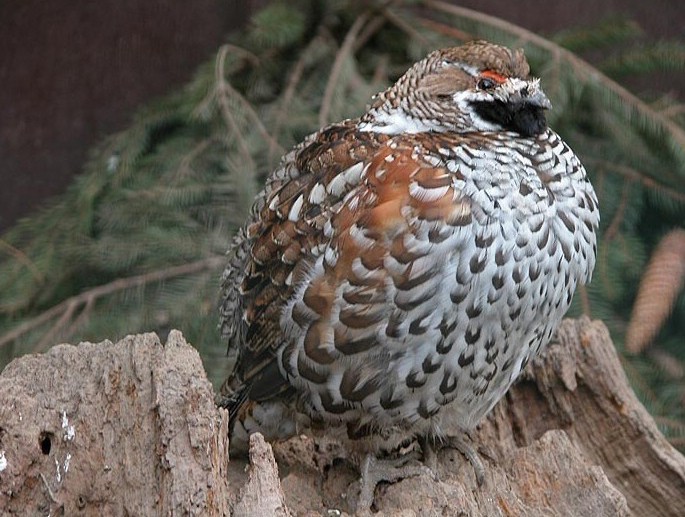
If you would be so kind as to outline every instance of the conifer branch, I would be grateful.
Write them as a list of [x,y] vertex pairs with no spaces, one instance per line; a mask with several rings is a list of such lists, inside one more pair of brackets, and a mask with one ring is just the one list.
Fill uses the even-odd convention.
[[[600,239],[598,248],[595,273],[601,282],[605,296],[611,299],[615,298],[615,294],[616,288],[610,278],[610,269],[609,250],[610,246],[602,246],[603,241]],[[595,183],[595,189],[599,198],[602,198],[605,191],[606,177],[605,171],[601,170],[597,174],[597,179]]]
[[355,42],[362,28],[370,16],[369,12],[367,10],[357,17],[346,35],[342,45],[336,55],[326,86],[321,104],[319,115],[319,125],[322,127],[329,123],[329,117],[333,96],[337,87],[340,74],[344,63],[351,53]]
[[269,143],[270,148],[281,153],[283,149],[277,141],[266,129],[259,116],[252,105],[236,90],[231,85],[226,79],[225,70],[225,64],[226,58],[230,50],[237,47],[227,44],[219,49],[216,62],[215,73],[215,94],[218,100],[223,117],[230,129],[235,135],[242,154],[247,163],[251,164],[251,168],[254,169],[254,163],[249,148],[243,136],[228,104],[228,96],[236,99],[245,110],[254,123],[256,128],[264,140]]
[[[65,334],[70,337],[74,335],[78,329],[85,325],[88,321],[95,305],[95,298],[91,297],[86,301],[85,305],[78,315],[74,320],[66,331]],[[45,345],[49,345],[48,341]]]
[[657,366],[664,373],[671,379],[676,380],[680,380],[685,379],[685,365],[676,357],[663,348],[653,347],[648,350],[648,356]]
[[682,429],[685,433],[685,428],[682,423],[672,418],[667,417],[663,416],[655,416],[654,419],[659,425],[673,427]]
[[351,53],[354,54],[365,46],[372,37],[389,22],[405,32],[412,38],[416,38],[424,44],[427,39],[407,23],[399,17],[390,9],[397,4],[401,4],[403,0],[386,0],[376,7],[378,12],[382,13],[373,17],[360,31],[353,44]]
[[590,157],[584,157],[583,161],[587,163],[591,163],[597,166],[605,168],[609,172],[616,173],[625,177],[632,181],[636,181],[640,183],[648,189],[657,190],[666,196],[678,202],[685,202],[685,194],[673,189],[660,184],[636,170],[626,165]]
[[260,61],[258,56],[252,52],[243,47],[229,43],[225,43],[221,48],[225,48],[227,51],[231,51],[244,57],[249,61],[252,66],[258,66]]
[[663,108],[658,112],[667,117],[672,118],[684,113],[685,113],[685,103],[677,103]]
[[384,17],[392,24],[410,37],[423,45],[427,45],[430,41],[425,36],[418,31],[410,24],[387,8],[382,11]]
[[360,32],[353,45],[352,54],[354,54],[365,46],[369,39],[381,29],[387,21],[387,17],[383,15],[377,15],[370,20]]
[[36,281],[40,283],[44,282],[44,276],[26,254],[3,239],[0,239],[0,248],[5,250],[20,263],[27,267]]
[[[71,299],[58,319],[42,337],[35,347],[36,351],[42,351],[52,343],[53,344],[57,341],[57,337],[62,329],[72,320],[74,314],[81,304],[79,300]],[[65,336],[66,340],[70,336]],[[90,301],[90,297],[86,300]]]
[[222,87],[241,104],[254,123],[256,128],[260,134],[269,144],[271,146],[283,152],[283,149],[275,138],[271,135],[262,122],[260,117],[255,110],[251,103],[248,102],[229,82],[225,80],[225,76],[222,72]]
[[225,61],[230,47],[222,46],[219,51],[216,59],[215,74],[215,85],[214,92],[210,95],[214,95],[219,104],[221,114],[230,131],[235,137],[239,150],[245,163],[248,164],[251,170],[255,169],[254,162],[248,145],[228,104],[227,93],[227,83],[224,73]]
[[640,398],[650,406],[650,407],[655,408],[659,405],[659,397],[645,378],[625,356],[621,356],[621,364],[635,391],[640,393]]
[[[322,38],[323,27],[320,26],[315,37],[310,42],[304,50],[300,54],[299,58],[289,72],[284,91],[280,103],[279,107],[274,118],[273,131],[275,135],[279,135],[285,121],[290,108],[298,86],[302,78],[305,68],[307,59],[311,51],[322,44]],[[274,158],[278,159],[278,156],[275,157],[275,150],[271,145],[269,149],[268,161],[269,167],[273,166]]]
[[176,173],[178,177],[185,177],[191,175],[193,171],[192,166],[193,161],[207,149],[212,143],[217,140],[213,137],[209,137],[200,141],[187,153],[183,156],[179,163]]
[[431,19],[420,17],[417,20],[427,29],[443,35],[454,40],[464,42],[476,39],[473,35],[450,25]]
[[100,285],[67,299],[20,325],[16,328],[0,337],[0,348],[57,317],[60,319],[51,327],[49,334],[53,334],[59,331],[66,323],[70,321],[74,313],[80,306],[94,303],[98,299],[117,292],[177,277],[196,273],[206,270],[217,269],[225,264],[223,257],[213,256],[190,263],[154,271],[126,278],[120,278],[106,284]]
[[617,234],[620,228],[621,223],[622,223],[629,200],[630,186],[631,188],[632,181],[625,181],[623,184],[619,205],[611,222],[604,234],[604,238],[606,242],[611,242]]

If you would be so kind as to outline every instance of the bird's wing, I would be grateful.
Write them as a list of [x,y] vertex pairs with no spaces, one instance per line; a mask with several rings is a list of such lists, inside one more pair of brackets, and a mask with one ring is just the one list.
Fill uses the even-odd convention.
[[[284,370],[294,384],[307,390],[313,397],[313,403],[332,413],[342,413],[384,386],[389,389],[387,393],[377,393],[376,402],[385,408],[394,405],[392,383],[385,379],[391,362],[406,355],[406,349],[439,348],[441,337],[449,331],[443,318],[444,308],[451,308],[450,291],[439,284],[445,283],[450,257],[460,249],[459,242],[471,235],[472,204],[454,184],[459,172],[449,171],[437,152],[430,152],[426,147],[435,137],[405,135],[388,141],[364,162],[361,183],[347,194],[339,208],[331,216],[324,247],[310,265],[306,275],[294,291],[283,311],[287,343],[281,353]],[[418,364],[418,372],[431,371],[434,366]],[[410,378],[414,365],[405,364]]]
[[[257,400],[272,397],[291,386],[282,375],[275,357],[281,352],[286,373],[296,382],[325,383],[329,375],[342,375],[341,396],[357,402],[377,386],[383,360],[381,347],[374,347],[380,332],[385,339],[405,343],[428,338],[420,324],[431,310],[424,302],[433,296],[441,280],[433,262],[447,259],[446,254],[454,251],[454,236],[467,235],[472,221],[471,203],[453,184],[459,173],[447,170],[431,137],[418,135],[388,138],[348,128],[332,135],[321,135],[301,149],[291,160],[298,172],[270,190],[253,222],[246,229],[243,244],[244,274],[239,285],[224,285],[224,290],[238,287],[242,303],[236,311],[243,329],[238,334],[239,358],[232,385],[250,385],[250,399]],[[362,367],[333,372],[336,358],[355,356]],[[440,314],[431,315],[430,341],[440,341]],[[321,403],[334,410],[329,400]]]
[[[280,316],[284,303],[291,297],[295,287],[309,268],[315,254],[325,243],[324,227],[339,208],[344,198],[360,181],[363,165],[389,137],[380,134],[358,132],[353,120],[327,128],[309,137],[299,146],[285,156],[279,168],[268,178],[266,187],[253,206],[251,218],[238,234],[229,253],[230,261],[222,279],[221,330],[229,345],[229,353],[238,352],[236,367],[222,389],[223,394],[229,394],[242,384],[258,384],[269,387],[267,396],[286,387],[273,359],[284,339],[280,327]],[[251,394],[253,398],[259,395],[255,389]]]

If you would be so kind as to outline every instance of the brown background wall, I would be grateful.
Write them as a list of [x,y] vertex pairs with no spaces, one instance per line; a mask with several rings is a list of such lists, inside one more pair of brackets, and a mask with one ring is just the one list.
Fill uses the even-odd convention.
[[[50,0],[1,0],[0,5],[0,232],[49,197],[63,191],[73,176],[79,172],[88,150],[105,136],[126,126],[133,111],[142,104],[174,89],[189,79],[197,65],[209,58],[228,32],[244,23],[250,12],[267,0],[196,0],[189,2],[166,0]],[[579,24],[588,24],[611,14],[622,13],[637,20],[652,37],[685,37],[685,2],[674,0],[583,0],[574,2],[541,0],[462,0],[459,4],[499,16],[543,34]],[[661,74],[650,81],[631,82],[630,86],[639,91],[646,88],[674,92],[684,98],[685,77]]]
[[210,58],[228,31],[241,25],[254,2],[207,0],[179,1],[161,0],[0,0],[0,231],[19,217],[26,214],[45,198],[62,192],[74,175],[79,172],[89,149],[105,136],[126,126],[134,110],[145,102],[171,91],[189,80],[198,64]]

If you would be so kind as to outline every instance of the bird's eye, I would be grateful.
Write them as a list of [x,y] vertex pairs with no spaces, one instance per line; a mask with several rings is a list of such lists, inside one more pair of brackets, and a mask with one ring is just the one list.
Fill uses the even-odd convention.
[[507,77],[495,71],[491,70],[483,70],[479,75],[477,85],[478,90],[490,90],[501,84],[506,83]]
[[494,80],[486,77],[487,78],[480,78],[477,83],[477,88],[481,90],[489,90],[494,88],[497,84]]

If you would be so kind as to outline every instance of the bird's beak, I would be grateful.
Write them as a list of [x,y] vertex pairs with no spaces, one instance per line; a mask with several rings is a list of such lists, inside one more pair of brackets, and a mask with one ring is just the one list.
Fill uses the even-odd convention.
[[521,96],[521,101],[544,109],[548,110],[552,108],[552,104],[548,98],[542,90],[539,89],[531,95],[525,96]]
[[552,105],[549,99],[539,86],[539,79],[524,82],[524,83],[518,87],[516,93],[509,99],[514,102],[518,102],[527,104],[547,110],[551,109]]

